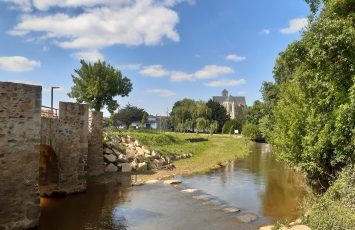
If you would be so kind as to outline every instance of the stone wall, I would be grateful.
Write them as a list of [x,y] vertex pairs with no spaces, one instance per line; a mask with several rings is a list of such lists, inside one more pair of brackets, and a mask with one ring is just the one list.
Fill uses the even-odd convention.
[[[59,118],[42,118],[41,129],[41,171],[43,176],[47,176],[50,180],[40,180],[40,187],[41,195],[66,194],[81,192],[86,190],[87,159],[88,153],[88,105],[65,102],[60,102],[59,107]],[[55,172],[44,170],[46,166],[45,164],[50,164],[58,167],[58,182],[56,183],[52,176]]]
[[38,186],[39,159],[39,152],[36,148],[40,141],[41,113],[41,87],[29,85],[4,82],[0,82],[0,229],[22,229],[36,226],[38,223],[38,218],[40,214]]
[[88,148],[88,175],[99,175],[103,173],[104,173],[103,149],[103,123],[102,125],[103,119],[103,114],[102,112],[90,111],[89,114],[89,125]]

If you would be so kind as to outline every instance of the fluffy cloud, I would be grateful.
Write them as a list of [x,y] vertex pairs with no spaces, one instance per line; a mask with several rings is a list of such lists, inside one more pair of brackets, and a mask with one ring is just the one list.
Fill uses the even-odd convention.
[[147,92],[153,93],[158,95],[162,97],[169,97],[175,95],[176,93],[170,90],[166,89],[149,89],[151,90],[147,90]]
[[147,66],[142,68],[139,73],[143,75],[149,76],[152,77],[170,77],[170,81],[176,82],[190,80],[190,81],[197,80],[214,78],[221,74],[225,74],[232,73],[235,71],[233,69],[227,66],[211,65],[207,65],[193,73],[189,73],[181,71],[173,71],[167,70],[161,65],[150,65],[152,66]]
[[149,76],[152,77],[162,77],[167,76],[169,75],[169,71],[165,70],[162,65],[149,65],[151,66],[147,66],[141,69],[139,73],[143,75]]
[[0,57],[0,70],[2,70],[12,72],[21,72],[34,70],[36,68],[40,67],[40,63],[39,61],[31,60],[25,57],[19,56],[2,56],[4,57]]
[[289,26],[286,28],[281,29],[280,32],[284,34],[291,34],[296,33],[305,28],[308,24],[308,19],[306,18],[295,18],[297,19],[293,19],[289,22]]
[[73,57],[79,60],[84,59],[85,61],[94,62],[98,61],[99,60],[104,60],[104,55],[97,50],[88,50],[86,51],[77,52],[73,54],[72,53],[72,58]]
[[236,54],[230,54],[226,56],[225,59],[231,61],[237,62],[242,61],[246,59],[246,57],[240,56]]
[[118,65],[118,67],[117,68],[121,70],[139,70],[141,68],[141,64],[121,64],[123,65]]
[[208,83],[205,83],[206,86],[213,87],[220,87],[237,86],[242,85],[246,83],[246,80],[244,79],[235,80],[231,79],[222,79],[220,80],[212,81]]
[[213,78],[219,75],[220,74],[225,74],[232,73],[235,71],[231,68],[226,66],[210,65],[206,65],[205,67],[200,70],[196,71],[194,75],[196,79],[204,79]]

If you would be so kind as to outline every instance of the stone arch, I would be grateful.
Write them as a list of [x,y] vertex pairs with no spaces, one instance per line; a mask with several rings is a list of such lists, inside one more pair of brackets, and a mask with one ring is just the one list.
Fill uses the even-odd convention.
[[58,185],[59,181],[59,170],[58,159],[56,154],[51,146],[43,144],[40,144],[39,147],[40,156],[39,159],[39,188],[41,196],[49,196],[55,189]]

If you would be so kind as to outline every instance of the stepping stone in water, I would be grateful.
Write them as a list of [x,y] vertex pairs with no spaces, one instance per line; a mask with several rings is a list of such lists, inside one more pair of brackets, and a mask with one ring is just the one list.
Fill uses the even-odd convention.
[[169,184],[174,185],[175,184],[179,184],[182,182],[179,180],[166,180],[165,179],[164,184]]
[[149,180],[144,183],[146,184],[155,184],[159,182],[159,180]]
[[191,193],[198,191],[198,189],[186,189],[182,190],[182,192]]
[[215,206],[219,206],[223,204],[223,203],[217,200],[212,200],[202,203],[205,204]]
[[257,216],[253,214],[246,214],[238,216],[237,215],[237,219],[242,222],[244,223],[248,223],[253,221],[257,219]]
[[229,213],[235,213],[240,211],[240,209],[232,207],[226,207],[228,208],[223,208],[222,211]]
[[208,199],[209,201],[210,196],[208,195],[197,195],[199,196],[195,196],[191,197],[194,199],[207,201]]

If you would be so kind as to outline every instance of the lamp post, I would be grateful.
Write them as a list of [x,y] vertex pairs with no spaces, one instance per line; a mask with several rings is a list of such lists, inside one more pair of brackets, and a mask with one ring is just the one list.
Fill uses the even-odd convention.
[[51,109],[53,113],[53,93],[54,89],[61,88],[59,87],[51,87]]

